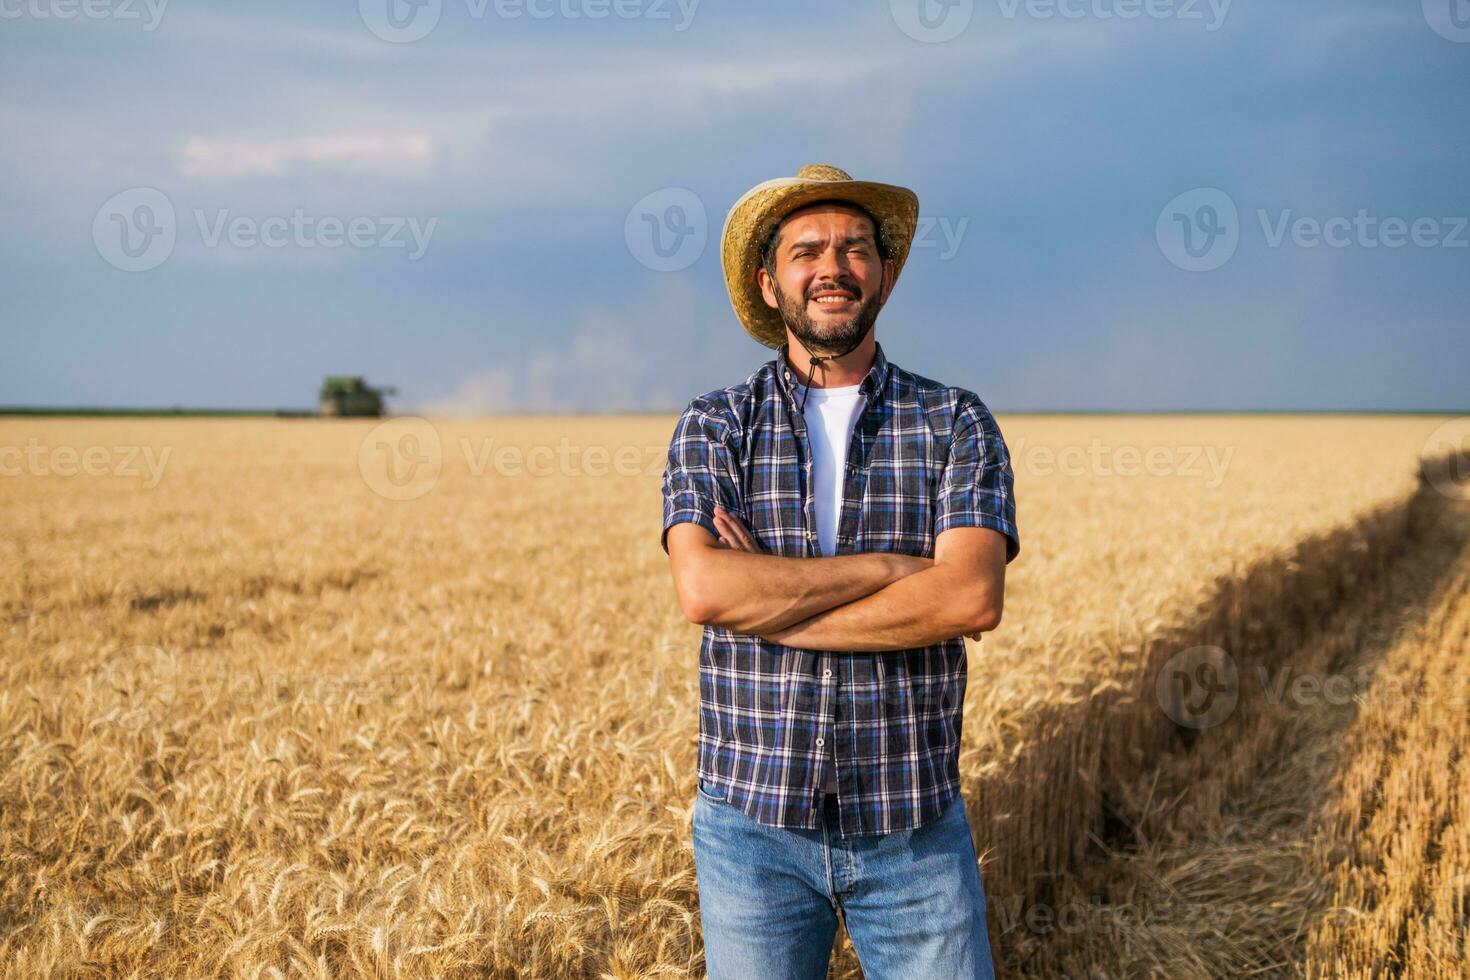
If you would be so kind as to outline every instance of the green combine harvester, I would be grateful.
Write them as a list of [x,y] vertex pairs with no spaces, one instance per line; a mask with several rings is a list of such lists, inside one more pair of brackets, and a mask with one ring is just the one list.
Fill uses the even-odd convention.
[[362,376],[330,376],[324,379],[319,396],[318,415],[325,417],[381,417],[384,413],[384,397],[397,394],[397,389],[390,387],[375,388],[366,384]]

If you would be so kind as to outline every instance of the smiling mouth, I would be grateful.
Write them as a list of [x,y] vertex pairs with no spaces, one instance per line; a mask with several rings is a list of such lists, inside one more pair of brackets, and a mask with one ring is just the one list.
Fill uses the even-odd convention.
[[847,294],[825,293],[816,296],[810,301],[822,309],[840,309],[854,303],[855,299]]

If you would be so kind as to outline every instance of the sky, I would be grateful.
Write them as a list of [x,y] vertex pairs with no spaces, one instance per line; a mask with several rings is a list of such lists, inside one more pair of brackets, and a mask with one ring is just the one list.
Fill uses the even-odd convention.
[[0,404],[310,408],[323,375],[354,373],[397,388],[392,411],[438,415],[679,410],[698,394],[741,382],[776,353],[747,336],[730,307],[718,255],[727,209],[749,186],[817,162],[914,190],[922,217],[913,251],[875,329],[889,359],[914,373],[975,391],[996,412],[1091,410],[1467,410],[1470,390],[1470,0],[809,0],[296,0],[0,0]]

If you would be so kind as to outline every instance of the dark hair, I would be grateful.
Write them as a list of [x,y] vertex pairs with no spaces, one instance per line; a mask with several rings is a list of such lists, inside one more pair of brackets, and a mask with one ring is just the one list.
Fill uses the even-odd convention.
[[876,243],[881,260],[886,262],[893,257],[892,245],[885,225],[879,222],[868,209],[854,202],[838,198],[824,198],[805,203],[778,219],[772,222],[762,241],[760,253],[760,263],[774,279],[775,273],[776,246],[779,240],[780,231],[785,221],[792,213],[818,205],[841,205],[855,209],[868,218],[875,230]]

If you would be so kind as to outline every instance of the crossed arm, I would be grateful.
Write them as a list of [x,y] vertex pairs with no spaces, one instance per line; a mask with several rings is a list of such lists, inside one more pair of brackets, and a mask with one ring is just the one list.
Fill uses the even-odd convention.
[[936,536],[934,559],[891,553],[867,553],[814,558],[790,558],[765,554],[736,516],[716,508],[717,537],[696,523],[680,523],[669,528],[667,542],[676,589],[683,612],[691,621],[757,635],[788,646],[827,651],[882,651],[924,646],[962,635],[976,639],[999,624],[1003,607],[1006,537],[993,528],[953,527]]

